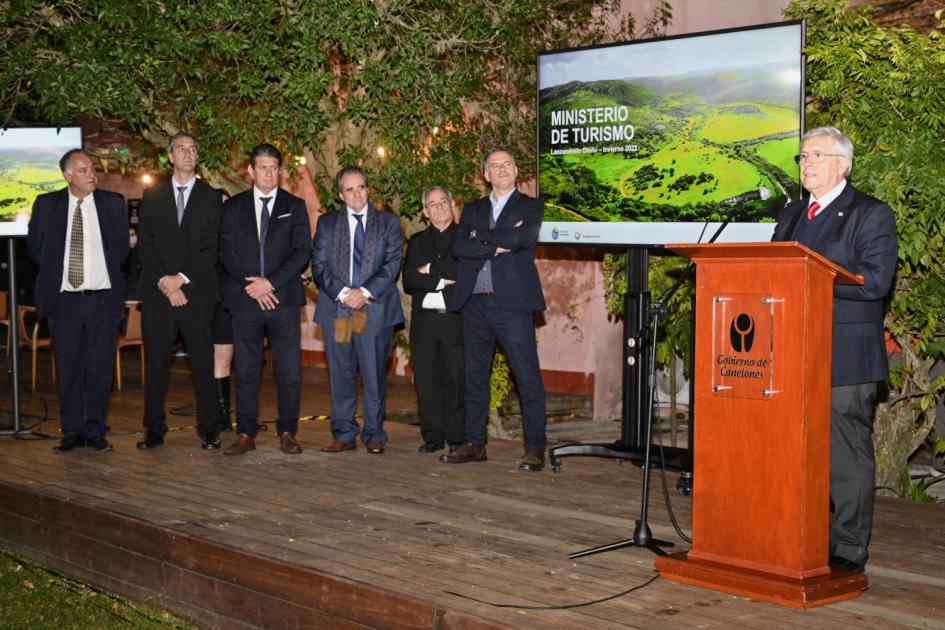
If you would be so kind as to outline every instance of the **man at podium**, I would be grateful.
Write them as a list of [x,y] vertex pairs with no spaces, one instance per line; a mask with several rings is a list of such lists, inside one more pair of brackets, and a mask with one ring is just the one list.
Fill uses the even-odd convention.
[[894,214],[890,206],[853,188],[847,181],[853,162],[853,144],[847,136],[834,127],[819,127],[804,134],[798,159],[802,184],[809,194],[781,210],[772,241],[798,241],[865,280],[861,286],[835,285],[833,305],[831,417],[831,469],[830,492],[832,507],[829,566],[859,573],[865,569],[872,523],[875,466],[872,438],[873,406],[878,382],[887,379],[889,371],[885,347],[883,321],[885,299],[891,288],[897,261],[897,238]]

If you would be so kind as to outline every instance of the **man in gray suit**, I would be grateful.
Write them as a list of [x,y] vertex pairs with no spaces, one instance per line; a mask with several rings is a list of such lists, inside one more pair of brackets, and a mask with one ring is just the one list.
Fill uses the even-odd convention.
[[[370,454],[383,454],[388,436],[384,430],[386,365],[390,353],[394,326],[405,322],[396,282],[402,263],[402,240],[398,216],[375,210],[368,201],[368,180],[365,171],[357,167],[346,167],[339,172],[336,179],[342,204],[340,208],[321,217],[318,221],[312,256],[313,275],[319,290],[314,321],[323,327],[330,377],[332,399],[331,422],[333,441],[321,450],[333,453],[356,449],[356,439],[359,433]],[[360,429],[355,418],[358,371],[363,381],[364,405],[364,427]]]

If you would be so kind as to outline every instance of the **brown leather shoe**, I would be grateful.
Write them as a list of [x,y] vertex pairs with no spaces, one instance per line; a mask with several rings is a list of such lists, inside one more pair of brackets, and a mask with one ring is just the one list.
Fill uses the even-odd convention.
[[328,445],[324,446],[321,450],[322,452],[335,453],[351,450],[356,450],[357,447],[355,442],[347,442],[336,439]]
[[371,454],[383,454],[385,450],[385,445],[377,440],[371,440],[367,445],[367,452]]
[[282,451],[287,454],[301,454],[302,449],[295,437],[295,433],[291,432],[285,432],[279,435],[280,441],[280,447]]
[[526,449],[519,467],[520,470],[537,472],[543,469],[545,461],[543,449],[527,449]]
[[226,449],[223,454],[226,455],[242,455],[248,452],[255,450],[255,439],[247,434],[241,433],[237,436],[237,440]]
[[467,442],[458,448],[445,455],[440,456],[439,461],[445,463],[458,464],[472,462],[487,461],[486,448],[485,444],[480,446]]

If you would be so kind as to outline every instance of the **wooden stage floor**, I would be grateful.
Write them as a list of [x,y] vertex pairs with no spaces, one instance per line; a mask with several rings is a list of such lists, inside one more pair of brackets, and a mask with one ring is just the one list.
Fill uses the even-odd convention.
[[[639,505],[641,471],[633,466],[595,458],[566,458],[561,474],[518,472],[519,442],[493,441],[487,463],[447,466],[417,451],[418,427],[389,421],[390,442],[385,456],[370,456],[363,450],[333,455],[318,452],[330,436],[326,419],[303,422],[298,438],[306,451],[298,457],[281,454],[272,430],[260,435],[257,452],[236,458],[201,451],[191,428],[170,432],[164,447],[148,452],[135,451],[143,391],[126,364],[125,391],[115,393],[111,418],[113,452],[54,453],[52,441],[0,438],[0,545],[93,586],[184,615],[202,627],[407,628],[834,628],[945,627],[945,506],[878,499],[868,589],[859,599],[810,610],[794,610],[657,579],[650,551],[626,549],[570,561],[566,553],[631,536]],[[324,370],[305,369],[303,414],[327,414],[327,380]],[[658,476],[650,503],[653,534],[687,548],[671,527]],[[180,360],[173,370],[170,406],[190,402],[187,372]],[[409,382],[391,382],[390,407],[409,413],[414,403]],[[605,602],[566,610],[530,610],[524,607],[573,605],[636,587],[643,588]],[[40,387],[52,417],[40,429],[57,434],[55,395],[49,382]],[[673,506],[684,529],[691,519],[690,500],[671,490]],[[275,413],[271,382],[266,384],[264,418]],[[26,413],[40,413],[39,400],[25,395]],[[172,416],[175,426],[189,427],[191,418]],[[667,474],[672,489],[677,475]]]

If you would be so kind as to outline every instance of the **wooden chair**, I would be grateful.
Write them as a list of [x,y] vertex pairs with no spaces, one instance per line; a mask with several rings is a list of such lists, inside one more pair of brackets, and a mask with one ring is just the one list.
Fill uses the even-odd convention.
[[[56,382],[56,374],[55,355],[53,350],[51,337],[40,337],[40,330],[41,317],[36,316],[36,308],[32,306],[18,305],[17,310],[17,324],[19,336],[19,347],[30,347],[32,356],[32,390],[36,391],[37,377],[37,353],[40,348],[49,348],[51,352],[51,367],[53,382]],[[28,329],[26,323],[26,317],[29,312],[35,316],[32,326]]]
[[145,382],[145,357],[143,345],[141,303],[140,301],[125,301],[126,312],[125,329],[124,333],[119,336],[116,348],[115,369],[117,389],[122,390],[121,350],[126,347],[138,346],[140,355],[140,371],[142,386]]

